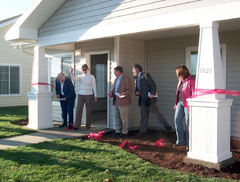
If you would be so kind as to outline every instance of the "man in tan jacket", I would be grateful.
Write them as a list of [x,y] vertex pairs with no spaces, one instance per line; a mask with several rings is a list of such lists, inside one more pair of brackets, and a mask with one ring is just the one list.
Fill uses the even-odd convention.
[[115,131],[116,135],[122,136],[126,136],[128,133],[128,117],[129,107],[131,104],[131,100],[132,84],[130,78],[126,77],[128,76],[123,75],[123,68],[120,66],[118,66],[114,68],[114,73],[117,78],[115,80],[113,88],[110,94],[109,93],[110,98],[113,98],[113,103],[115,111]]

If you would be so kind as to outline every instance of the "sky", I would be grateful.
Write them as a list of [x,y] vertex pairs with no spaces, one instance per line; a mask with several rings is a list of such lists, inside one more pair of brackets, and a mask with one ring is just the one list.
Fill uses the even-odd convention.
[[0,0],[0,21],[4,19],[10,18],[11,17],[22,14],[25,11],[37,0]]

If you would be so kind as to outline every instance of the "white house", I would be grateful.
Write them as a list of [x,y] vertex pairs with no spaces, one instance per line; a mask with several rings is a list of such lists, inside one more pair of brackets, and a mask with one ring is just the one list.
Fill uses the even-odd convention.
[[[13,27],[6,33],[6,39],[19,42],[36,42],[34,54],[34,61],[32,83],[43,82],[49,82],[47,70],[47,61],[43,55],[47,54],[50,62],[52,78],[57,75],[53,73],[60,71],[68,71],[69,66],[74,66],[77,73],[80,66],[85,63],[90,65],[92,73],[96,75],[99,95],[102,99],[100,106],[107,108],[105,115],[107,119],[106,127],[114,128],[113,108],[109,99],[106,94],[110,89],[114,80],[113,69],[116,65],[121,65],[128,76],[132,76],[131,70],[134,63],[141,64],[146,72],[150,72],[157,84],[159,98],[158,106],[168,121],[173,126],[175,92],[177,81],[174,68],[181,64],[186,64],[190,69],[192,75],[196,75],[196,88],[207,89],[216,89],[239,90],[240,62],[240,0],[112,0],[37,0],[29,10],[23,14]],[[191,121],[190,128],[190,149],[187,157],[196,161],[200,160],[218,164],[231,159],[230,144],[230,135],[233,143],[240,145],[240,98],[236,97],[214,94],[195,98],[189,101]],[[42,128],[52,126],[52,110],[54,116],[59,115],[59,106],[53,104],[53,111],[50,105],[52,98],[47,86],[41,85],[34,85],[29,96],[29,104],[31,108],[29,113],[30,121],[29,127]],[[139,109],[137,105],[137,100],[133,93],[133,102],[130,112],[130,127],[139,127]],[[153,128],[159,128],[160,126],[156,119],[151,117],[149,125]]]
[[11,42],[7,42],[4,37],[13,24],[17,21],[20,16],[16,16],[0,21],[0,107],[15,106],[27,105],[28,101],[27,93],[31,87],[31,78],[32,62],[33,56],[27,51],[22,52],[21,50],[12,48]]

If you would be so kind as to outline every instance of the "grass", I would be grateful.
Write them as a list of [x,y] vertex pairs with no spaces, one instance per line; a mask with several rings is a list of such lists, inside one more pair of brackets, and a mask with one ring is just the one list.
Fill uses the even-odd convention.
[[[73,139],[61,139],[53,141],[27,146],[23,146],[16,149],[0,150],[0,181],[37,182],[43,182],[47,181],[52,182],[59,182],[63,181],[68,182],[89,182],[120,181],[125,182],[129,181],[140,182],[161,182],[192,181],[196,182],[201,181],[207,182],[214,181],[229,181],[225,179],[208,179],[198,176],[190,174],[182,173],[172,170],[161,168],[155,165],[145,161],[133,154],[127,152],[119,148],[119,147],[104,143],[89,140]],[[107,170],[110,172],[105,172]]]
[[[19,147],[15,149],[0,150],[0,182],[63,182],[102,182],[106,181],[117,182],[126,182],[130,181],[135,182],[186,182],[190,181],[197,182],[210,182],[217,181],[221,182],[231,181],[224,179],[217,179],[213,178],[209,179],[198,176],[193,174],[181,173],[175,170],[166,169],[145,161],[135,155],[125,151],[116,146],[109,144],[90,140],[74,139],[60,139],[54,141]],[[27,119],[27,107],[16,107],[14,108],[0,108],[0,137],[4,137],[23,134],[32,132],[11,124],[11,122],[24,119]]]
[[28,115],[27,106],[22,106],[20,107],[14,107],[4,108],[0,108],[0,138],[4,138],[14,136],[22,135],[35,132],[34,130],[24,129],[24,128],[14,124],[12,124],[12,122],[20,120],[27,120]]

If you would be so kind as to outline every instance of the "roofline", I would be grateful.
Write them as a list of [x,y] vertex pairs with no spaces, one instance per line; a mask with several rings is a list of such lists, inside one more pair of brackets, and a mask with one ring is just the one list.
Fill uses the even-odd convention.
[[16,22],[17,22],[17,21],[21,15],[20,13],[20,15],[14,16],[0,21],[0,28],[2,28],[6,26],[10,25]]
[[[10,41],[30,40],[35,40],[35,42],[38,38],[38,27],[24,27],[23,25],[31,16],[38,8],[41,4],[46,3],[53,0],[36,0],[30,8],[22,14],[22,15],[10,29],[6,34],[5,36],[5,40]],[[58,0],[56,2],[60,5],[55,7],[58,8],[67,0]],[[45,18],[48,18],[52,15],[47,15],[49,16]],[[53,12],[51,11],[51,13],[55,13]]]

